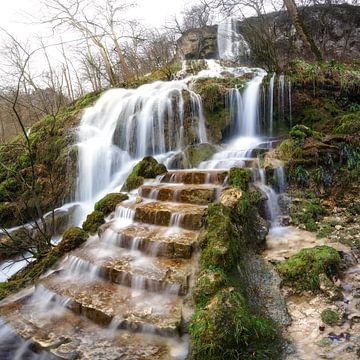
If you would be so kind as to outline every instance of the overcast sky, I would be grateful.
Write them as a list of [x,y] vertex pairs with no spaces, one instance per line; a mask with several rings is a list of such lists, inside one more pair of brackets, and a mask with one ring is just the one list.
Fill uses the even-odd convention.
[[[8,31],[19,36],[27,36],[30,34],[38,32],[40,29],[33,25],[30,26],[25,23],[30,21],[30,16],[38,16],[40,12],[40,0],[0,0],[1,9],[0,14],[0,26],[4,28]],[[134,12],[134,13],[138,19],[152,26],[163,25],[166,20],[170,18],[175,14],[179,14],[186,4],[193,4],[195,1],[185,0],[137,0],[138,6]]]

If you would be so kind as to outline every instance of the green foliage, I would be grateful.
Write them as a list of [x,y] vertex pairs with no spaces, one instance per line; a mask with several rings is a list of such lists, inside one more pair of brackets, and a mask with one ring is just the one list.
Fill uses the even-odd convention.
[[229,176],[229,185],[242,190],[243,191],[247,191],[249,186],[250,180],[251,182],[252,176],[251,172],[249,169],[241,168],[237,168],[235,167],[230,169]]
[[335,311],[328,308],[328,309],[323,310],[321,313],[321,319],[325,324],[330,325],[334,325],[339,322],[339,314]]
[[295,125],[290,131],[289,133],[292,138],[297,141],[303,143],[306,138],[310,137],[321,138],[321,134],[318,132],[312,130],[308,127],[304,125]]
[[288,259],[277,264],[276,266],[277,270],[282,278],[283,284],[291,286],[297,291],[300,292],[305,290],[309,290],[317,293],[320,289],[319,277],[321,273],[330,276],[331,276],[337,273],[339,269],[340,257],[338,252],[334,249],[328,246],[316,246],[318,247],[303,249]]
[[352,134],[360,132],[360,111],[355,112],[357,113],[352,113],[342,116],[340,120],[340,124],[334,129],[334,133],[339,134]]
[[163,164],[159,164],[152,156],[145,157],[137,164],[135,166],[125,182],[124,186],[122,190],[126,191],[130,191],[142,185],[145,178],[153,178],[166,172],[168,172],[166,168]]
[[307,169],[300,165],[297,165],[294,171],[294,179],[298,184],[302,186],[306,186],[308,183],[310,179],[310,175]]
[[116,206],[121,202],[128,199],[128,195],[127,194],[119,193],[110,193],[100,200],[95,204],[94,210],[102,212],[105,216],[109,215],[111,212],[115,211]]
[[296,159],[302,159],[303,153],[301,145],[295,140],[291,138],[283,141],[281,143],[277,148],[276,150],[276,154],[279,159],[284,161],[288,161]]
[[189,326],[189,330],[192,337],[192,345],[191,359],[201,360],[206,359],[212,360],[223,359],[246,359],[275,358],[274,345],[278,342],[277,333],[273,326],[269,321],[257,316],[252,315],[249,310],[242,295],[235,288],[225,288],[213,297],[205,308],[198,310],[193,317]]
[[104,214],[100,211],[94,210],[91,214],[87,215],[87,219],[83,222],[82,227],[85,231],[91,233],[91,234],[95,234],[100,226],[105,223],[104,216]]

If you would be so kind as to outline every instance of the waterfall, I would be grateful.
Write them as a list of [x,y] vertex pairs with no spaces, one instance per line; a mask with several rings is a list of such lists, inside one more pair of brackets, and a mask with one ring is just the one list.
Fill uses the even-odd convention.
[[284,120],[285,108],[285,78],[284,74],[282,74],[279,76],[278,87],[278,102],[279,114],[281,114],[281,118],[282,122]]
[[263,78],[266,74],[265,72],[261,72],[254,77],[248,84],[242,96],[243,100],[242,117],[242,122],[239,135],[247,137],[254,137],[259,135],[259,91]]
[[236,19],[228,18],[226,20],[218,25],[217,36],[218,51],[220,59],[235,61],[246,61],[249,56],[250,48],[248,44],[243,37],[237,30],[237,24]]
[[240,130],[241,124],[241,115],[243,107],[242,97],[240,92],[238,88],[234,88],[229,91],[229,92],[226,98],[226,105],[229,109],[230,117],[231,130],[233,134],[238,134]]
[[207,141],[207,137],[205,125],[205,117],[203,112],[203,108],[201,96],[192,91],[190,92],[192,105],[193,114],[193,118],[197,118],[199,126],[198,127],[198,137],[201,143],[206,143]]
[[274,93],[274,82],[276,74],[274,72],[270,80],[269,87],[269,128],[269,133],[271,137],[273,133],[273,111]]
[[87,109],[82,118],[78,133],[79,143],[78,141],[79,169],[76,200],[82,202],[91,201],[103,193],[105,189],[119,185],[133,165],[135,159],[139,159],[147,155],[158,155],[182,149],[184,145],[184,105],[183,92],[190,92],[194,125],[197,129],[198,138],[194,142],[207,142],[207,138],[201,97],[189,89],[187,83],[189,79],[168,82],[158,82],[144,85],[136,89],[113,89],[106,92],[97,102],[94,107]]
[[289,106],[289,123],[290,129],[292,126],[292,94],[291,81],[289,81],[288,84],[288,90]]

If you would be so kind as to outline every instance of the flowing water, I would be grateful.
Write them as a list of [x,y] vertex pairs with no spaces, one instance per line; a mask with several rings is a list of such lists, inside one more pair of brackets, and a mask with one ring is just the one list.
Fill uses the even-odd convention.
[[[105,194],[119,189],[135,163],[145,155],[152,155],[165,165],[187,145],[185,129],[185,96],[190,98],[192,143],[206,143],[208,139],[202,99],[191,87],[192,82],[199,77],[221,77],[223,73],[229,72],[234,76],[253,74],[243,92],[236,88],[230,90],[225,104],[229,109],[232,133],[229,141],[210,160],[200,164],[200,169],[170,172],[139,188],[140,202],[136,193],[130,193],[130,199],[118,205],[115,212],[100,229],[98,234],[93,234],[84,245],[70,254],[32,290],[32,294],[19,298],[10,312],[6,313],[7,302],[0,307],[19,334],[35,334],[41,344],[45,342],[41,328],[50,328],[56,334],[71,333],[68,348],[58,343],[49,348],[58,356],[63,350],[68,356],[72,346],[79,348],[85,359],[88,351],[100,351],[104,327],[111,332],[111,344],[106,356],[116,359],[119,355],[110,356],[111,351],[118,352],[120,347],[125,353],[124,358],[130,354],[146,353],[149,359],[153,359],[151,351],[170,352],[169,359],[185,359],[188,349],[188,341],[178,325],[190,317],[192,310],[188,308],[189,298],[189,280],[197,263],[195,245],[207,204],[215,200],[226,182],[227,170],[234,166],[250,168],[254,175],[254,182],[267,197],[268,218],[274,225],[279,214],[278,193],[285,191],[283,168],[276,168],[277,187],[276,191],[266,183],[265,172],[260,167],[256,152],[270,150],[273,146],[272,139],[261,134],[261,109],[266,106],[261,102],[267,98],[260,95],[266,71],[259,69],[224,67],[214,60],[206,60],[207,68],[195,75],[168,82],[159,81],[132,89],[113,89],[106,92],[93,107],[86,110],[78,130],[78,174],[76,200],[80,205],[74,222],[80,224],[86,214],[92,211],[94,203]],[[221,58],[235,60],[234,55],[240,52],[248,54],[248,46],[236,30],[236,22],[229,20],[218,27],[219,54]],[[272,110],[274,73],[269,98]],[[32,345],[26,342],[18,347],[29,351]],[[17,317],[24,318],[25,328],[15,321]],[[95,332],[99,343],[90,345]],[[72,333],[75,324],[82,335]],[[271,109],[270,122],[271,136],[273,115]],[[14,333],[2,326],[1,331]],[[82,314],[84,319],[73,315]],[[91,326],[84,317],[91,320]]]

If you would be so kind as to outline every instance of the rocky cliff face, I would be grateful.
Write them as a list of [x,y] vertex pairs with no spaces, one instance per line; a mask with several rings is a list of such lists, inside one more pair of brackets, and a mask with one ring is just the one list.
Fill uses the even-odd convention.
[[[335,6],[318,6],[302,8],[301,10],[305,23],[314,37],[315,41],[322,51],[326,60],[334,59],[347,62],[360,57],[360,7],[344,4]],[[251,48],[253,64],[267,68],[284,68],[288,61],[300,57],[311,58],[311,54],[304,54],[304,48],[302,42],[297,35],[286,11],[268,14],[262,18],[255,17],[246,19],[238,24],[239,30],[248,42]],[[217,57],[217,46],[216,39],[217,25],[200,29],[196,29],[186,32],[178,41],[177,59],[188,59]]]
[[218,58],[217,39],[217,26],[208,26],[201,29],[190,30],[184,33],[177,43],[177,47],[176,60],[205,59]]

